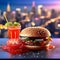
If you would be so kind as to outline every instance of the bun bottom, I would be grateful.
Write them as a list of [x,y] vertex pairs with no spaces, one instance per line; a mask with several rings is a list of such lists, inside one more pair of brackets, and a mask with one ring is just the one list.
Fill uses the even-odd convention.
[[47,46],[33,46],[25,45],[26,48],[30,50],[47,50],[46,47]]

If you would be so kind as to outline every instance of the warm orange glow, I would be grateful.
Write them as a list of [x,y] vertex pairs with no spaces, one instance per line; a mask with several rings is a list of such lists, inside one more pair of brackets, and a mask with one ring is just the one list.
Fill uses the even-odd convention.
[[58,27],[60,27],[60,24],[58,24]]
[[6,11],[4,11],[3,14],[3,16],[6,16]]
[[30,20],[28,16],[28,14],[25,19],[27,22],[30,22]]
[[39,17],[42,19],[43,19],[46,17],[44,16]]
[[45,17],[50,18],[51,16],[51,11],[47,11],[46,14],[47,12],[47,16]]
[[42,12],[41,11],[41,7],[42,9],[43,5],[38,5],[38,13],[40,16]]
[[58,32],[54,32],[54,34],[58,35],[60,33]]
[[52,19],[51,18],[51,22],[54,22],[56,20]]
[[29,14],[26,13],[22,13],[22,16],[27,16]]
[[35,23],[33,22],[30,23],[32,24],[30,25],[35,26]]
[[[40,26],[44,26],[44,27],[53,22],[57,22],[55,21],[59,20],[60,16],[59,15],[58,17],[51,19],[44,24]],[[58,26],[60,27],[59,23]]]
[[3,29],[3,25],[1,23],[0,25],[0,29]]

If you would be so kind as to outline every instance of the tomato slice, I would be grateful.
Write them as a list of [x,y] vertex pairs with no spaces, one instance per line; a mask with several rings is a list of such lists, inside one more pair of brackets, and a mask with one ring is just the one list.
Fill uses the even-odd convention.
[[44,41],[40,42],[41,47],[42,46],[46,45],[45,44]]

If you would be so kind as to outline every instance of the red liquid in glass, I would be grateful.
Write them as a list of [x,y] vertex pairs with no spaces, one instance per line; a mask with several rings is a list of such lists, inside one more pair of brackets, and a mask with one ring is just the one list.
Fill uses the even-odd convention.
[[8,27],[8,37],[11,39],[15,39],[19,38],[20,30],[20,26],[18,27],[19,26],[15,26],[11,27]]

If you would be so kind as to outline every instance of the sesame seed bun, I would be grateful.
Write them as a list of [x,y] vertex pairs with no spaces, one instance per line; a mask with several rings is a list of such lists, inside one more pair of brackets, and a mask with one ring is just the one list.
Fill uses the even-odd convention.
[[51,36],[51,34],[48,29],[47,29],[43,27],[28,27],[24,29],[23,29],[20,34],[20,36],[33,37],[39,37],[44,38],[42,37],[47,37]]
[[37,50],[46,50],[46,46],[35,46],[25,45],[26,48],[30,50],[34,50],[32,51]]

